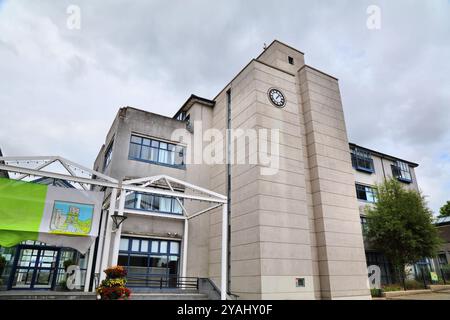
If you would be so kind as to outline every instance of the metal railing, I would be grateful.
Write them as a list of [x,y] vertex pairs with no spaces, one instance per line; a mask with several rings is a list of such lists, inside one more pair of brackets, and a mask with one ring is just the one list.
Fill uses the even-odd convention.
[[155,288],[177,288],[194,289],[198,290],[199,286],[199,282],[198,278],[194,277],[181,277],[177,275],[155,274],[139,274],[133,273],[127,275],[127,286],[132,287]]

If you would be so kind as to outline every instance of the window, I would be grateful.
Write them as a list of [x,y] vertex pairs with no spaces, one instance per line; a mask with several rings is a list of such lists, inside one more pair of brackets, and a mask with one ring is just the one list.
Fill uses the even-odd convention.
[[177,287],[177,278],[179,270],[180,248],[180,242],[168,240],[134,238],[122,237],[119,252],[118,264],[124,266],[128,272],[127,284],[132,287],[137,286],[156,287],[160,287],[161,283],[165,287]]
[[131,137],[129,153],[129,159],[142,161],[177,167],[184,167],[184,161],[185,147],[156,140],[133,135]]
[[181,111],[183,112],[180,112],[176,118],[177,120],[181,121],[185,121],[186,116],[186,112],[185,111]]
[[407,163],[400,161],[396,161],[396,163],[395,164],[391,166],[393,175],[395,177],[400,181],[409,183],[412,182],[412,179],[410,171],[409,166]]
[[367,218],[364,216],[360,216],[360,221],[363,233],[364,235],[367,231]]
[[376,196],[375,188],[372,188],[372,187],[359,184],[356,184],[356,194],[358,199],[361,200],[373,203],[377,201]]
[[109,145],[105,153],[104,163],[103,170],[105,170],[107,166],[108,166],[111,161],[112,157],[112,154],[113,140]]
[[363,171],[366,172],[371,173],[375,172],[374,167],[373,160],[370,153],[362,149],[356,148],[352,149],[351,150],[351,154],[352,166],[357,170]]
[[294,65],[294,61],[293,57],[289,56],[288,55],[288,60],[289,64]]
[[[158,195],[133,192],[127,195],[125,201],[125,208],[131,209],[135,209],[147,211],[153,211],[166,213],[177,214],[182,214],[182,209],[177,199],[173,197],[163,196]],[[183,203],[183,198],[179,201]]]
[[395,276],[394,268],[387,258],[382,254],[378,252],[372,252],[368,251],[370,252],[366,252],[366,258],[367,266],[374,265],[376,265],[380,267],[381,275],[381,283],[382,285],[387,284],[391,284],[395,282],[396,281]]
[[296,278],[296,287],[305,287],[305,278]]
[[439,265],[447,265],[448,263],[447,258],[445,253],[439,253],[438,256],[438,261]]

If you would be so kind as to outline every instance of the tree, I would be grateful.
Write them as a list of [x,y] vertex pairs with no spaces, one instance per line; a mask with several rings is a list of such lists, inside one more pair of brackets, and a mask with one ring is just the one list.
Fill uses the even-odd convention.
[[447,201],[446,204],[443,205],[440,209],[440,216],[438,217],[449,217],[450,215],[450,201]]
[[432,212],[427,206],[424,196],[416,191],[403,188],[401,184],[395,179],[390,179],[381,184],[376,186],[377,200],[373,207],[366,206],[367,220],[367,231],[366,235],[370,245],[375,249],[384,253],[387,258],[393,265],[405,288],[405,272],[404,268],[406,264],[413,264],[425,257],[432,257],[436,255],[441,242],[437,229],[433,224],[433,219]]

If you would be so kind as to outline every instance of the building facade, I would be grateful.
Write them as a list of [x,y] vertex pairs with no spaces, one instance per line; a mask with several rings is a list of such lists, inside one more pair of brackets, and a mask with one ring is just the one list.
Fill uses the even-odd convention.
[[[367,270],[358,203],[355,192],[355,178],[352,166],[344,117],[337,79],[304,63],[304,53],[275,40],[259,57],[250,61],[213,100],[191,96],[172,119],[129,107],[120,109],[95,162],[94,169],[118,179],[166,174],[229,196],[230,200],[230,271],[229,292],[243,299],[366,299],[370,297],[367,281]],[[144,212],[150,209],[176,216],[180,210],[171,199],[151,199],[145,195],[132,195],[127,198],[126,205],[144,213],[130,215],[123,224],[120,250],[110,254],[119,256],[118,262],[128,266],[132,272],[146,272],[151,274],[168,268],[170,273],[179,273],[182,242],[187,240],[190,249],[187,258],[187,275],[210,278],[218,285],[220,274],[221,214],[218,210],[189,222],[189,238],[184,240],[182,224],[174,219],[146,217]],[[185,160],[190,148],[200,148],[173,137],[174,130],[185,130],[192,135],[212,128],[226,135],[229,129],[279,129],[279,145],[276,174],[264,174],[265,165],[260,163],[226,164],[209,164]],[[247,152],[243,157],[247,159],[252,155]],[[138,260],[141,255],[149,257]]]
[[[414,169],[418,166],[416,163],[404,160],[351,143],[349,143],[350,149],[352,165],[354,171],[356,196],[358,201],[360,215],[362,228],[365,229],[366,219],[365,207],[373,205],[376,201],[375,186],[381,183],[387,179],[395,178],[402,183],[404,187],[417,191],[419,190]],[[391,264],[382,253],[376,251],[365,241],[365,248],[367,265],[379,265],[381,272],[381,284],[388,284],[396,282],[395,273]]]

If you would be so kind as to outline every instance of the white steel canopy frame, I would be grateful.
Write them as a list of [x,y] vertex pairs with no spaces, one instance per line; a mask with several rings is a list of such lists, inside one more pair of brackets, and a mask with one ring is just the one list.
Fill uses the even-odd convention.
[[[0,170],[10,173],[18,174],[18,176],[13,178],[15,180],[22,180],[28,177],[33,176],[44,177],[73,182],[77,184],[84,190],[88,190],[88,186],[93,185],[112,188],[112,193],[117,193],[118,184],[118,180],[83,166],[59,156],[22,156],[20,157],[0,157]],[[93,266],[94,252],[95,241],[90,248],[85,280],[84,290],[88,292],[92,269],[96,266]],[[67,173],[63,173],[44,170],[54,164],[60,164]],[[101,241],[104,236],[100,232],[99,246],[101,246]],[[111,204],[110,213],[114,209]]]
[[[170,219],[180,219],[184,220],[182,271],[182,277],[186,277],[187,269],[188,236],[189,232],[188,221],[193,218],[222,206],[222,237],[221,260],[221,299],[226,301],[227,293],[226,287],[227,281],[227,244],[228,228],[227,224],[228,218],[227,201],[227,197],[218,193],[212,191],[166,175],[157,175],[143,178],[124,180],[121,185],[121,191],[119,199],[118,215],[122,215],[127,212],[133,213],[133,210],[124,208],[125,202],[125,197],[132,192],[138,192],[161,195],[170,196],[175,198],[182,209],[183,215],[181,216],[162,214],[150,212],[144,213],[147,215],[167,218]],[[185,207],[180,199],[186,199],[199,201],[209,203],[211,206],[196,212],[188,213]],[[117,263],[120,240],[121,226],[118,227],[113,243],[113,264]],[[175,190],[174,185],[183,187],[185,192],[180,192]]]
[[[95,266],[92,265],[94,252],[92,245],[89,251],[88,269],[86,274],[85,291],[89,290],[92,267],[101,270],[105,270],[110,259],[112,265],[117,263],[118,253],[120,242],[121,226],[116,230],[112,230],[112,219],[108,219],[117,211],[120,216],[132,210],[124,209],[126,195],[133,192],[138,192],[175,197],[183,211],[183,216],[146,212],[146,215],[162,217],[170,219],[184,219],[182,277],[186,277],[188,241],[188,220],[222,206],[221,286],[221,300],[227,300],[227,247],[228,225],[227,197],[215,192],[166,175],[161,175],[120,181],[102,173],[83,166],[59,156],[34,156],[29,157],[0,157],[0,170],[20,174],[13,179],[22,180],[30,176],[36,176],[68,181],[76,183],[84,190],[88,190],[89,185],[111,188],[111,194],[109,198],[109,207],[107,217],[100,227],[99,246],[98,258]],[[180,199],[186,199],[204,202],[212,204],[208,208],[189,214]],[[67,172],[67,174],[43,170],[55,163],[59,163]],[[109,259],[111,238],[111,233],[115,233],[113,244],[113,256]],[[173,185],[185,187],[185,192],[190,189],[192,193],[176,191]],[[161,182],[165,184],[166,189],[161,188]],[[102,209],[106,208],[107,203],[105,201]],[[105,276],[101,272],[100,280]],[[117,199],[119,203],[116,210]],[[82,175],[86,173],[87,177]],[[104,229],[101,227],[105,224]]]

